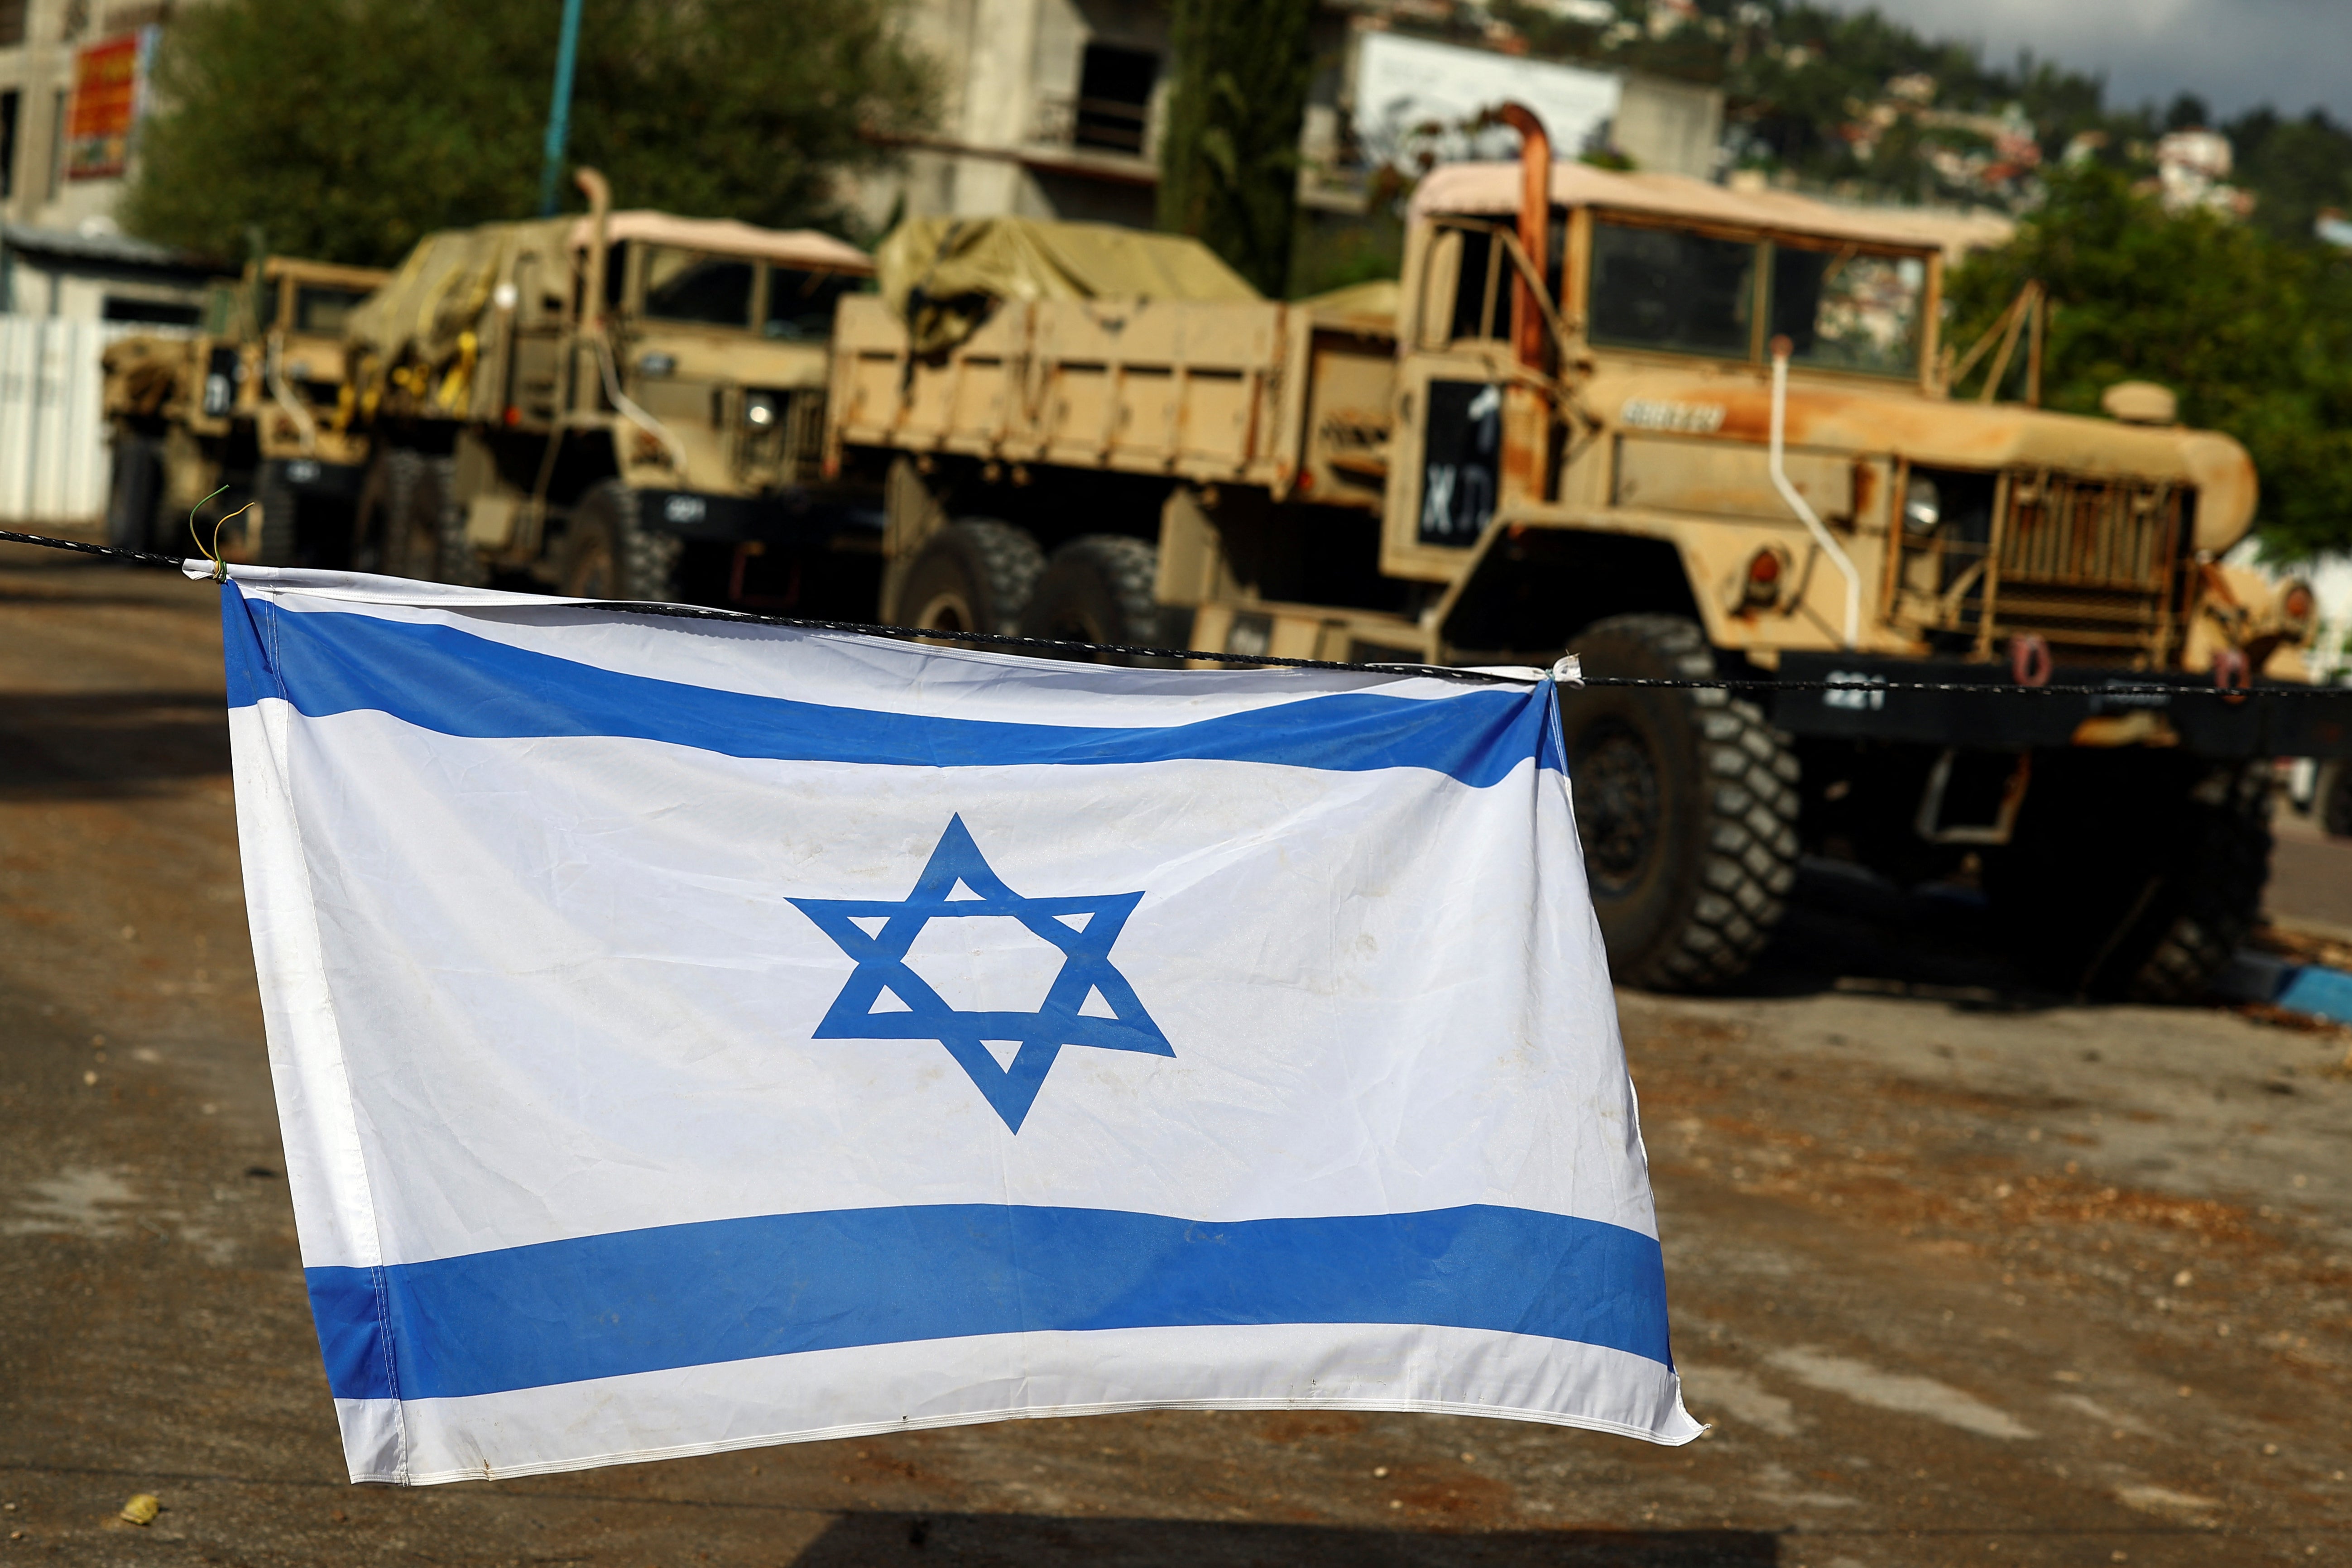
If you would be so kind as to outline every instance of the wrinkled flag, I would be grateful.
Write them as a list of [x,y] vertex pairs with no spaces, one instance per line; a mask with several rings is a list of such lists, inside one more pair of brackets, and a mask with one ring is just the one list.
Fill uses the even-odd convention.
[[1196,671],[1098,668],[325,573],[239,569],[222,591],[239,829],[272,1064],[310,1295],[352,1479],[413,1483],[510,1475],[950,1423],[1153,1407],[1418,1410],[1521,1417],[1677,1443],[1696,1436],[1669,1356],[1661,1251],[1604,957],[1580,867],[1549,683],[1328,670]]

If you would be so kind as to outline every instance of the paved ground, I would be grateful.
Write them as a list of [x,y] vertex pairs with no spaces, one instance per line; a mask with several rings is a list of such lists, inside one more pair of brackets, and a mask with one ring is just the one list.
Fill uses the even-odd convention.
[[2328,837],[2309,817],[2282,808],[2273,817],[2279,849],[2273,858],[2271,900],[2274,908],[2291,910],[2300,921],[2352,940],[2352,840]]
[[[2352,1561],[2352,1436],[2346,1431],[2352,1219],[2345,1038],[2269,1027],[2221,1011],[2075,1008],[2023,997],[1985,948],[1970,910],[1816,870],[1768,986],[1743,999],[1622,1001],[1661,1199],[1678,1352],[1710,1436],[1680,1450],[1517,1424],[1428,1417],[1176,1414],[999,1425],[415,1493],[345,1485],[296,1259],[245,941],[209,589],[173,580],[16,553],[0,557],[0,1563],[583,1563],[1690,1564],[2192,1563]],[[106,1521],[131,1492],[158,1493],[165,1511],[144,1531]]]

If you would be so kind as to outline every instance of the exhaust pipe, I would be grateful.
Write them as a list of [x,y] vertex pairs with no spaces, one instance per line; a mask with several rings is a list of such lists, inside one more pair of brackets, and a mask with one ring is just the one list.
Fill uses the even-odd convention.
[[575,173],[575,182],[590,202],[591,239],[581,323],[585,331],[598,331],[602,329],[606,288],[610,195],[609,184],[597,169],[583,166]]
[[1769,477],[1780,494],[1845,579],[1843,643],[1849,651],[1858,647],[1861,578],[1855,566],[1811,507],[1788,479],[1783,463],[1787,376],[1793,344],[1788,337],[1777,334],[1771,341],[1772,372],[1769,456]]
[[[1549,275],[1549,189],[1552,157],[1549,136],[1538,114],[1516,101],[1503,103],[1495,112],[1498,120],[1521,136],[1520,162],[1522,186],[1518,216],[1518,241],[1534,272],[1540,279]],[[1527,279],[1513,269],[1513,348],[1520,364],[1541,373],[1547,331],[1536,298]]]

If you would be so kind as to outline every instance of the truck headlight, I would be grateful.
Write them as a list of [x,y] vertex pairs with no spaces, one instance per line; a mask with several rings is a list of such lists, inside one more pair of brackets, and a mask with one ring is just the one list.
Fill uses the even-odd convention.
[[2299,640],[2310,632],[2315,608],[2315,598],[2310,584],[2299,579],[2290,579],[2283,587],[2279,601],[2283,622],[2292,637]]
[[1906,531],[1916,535],[1926,536],[1933,533],[1941,521],[1940,494],[1937,486],[1932,479],[1915,473],[1908,479],[1903,510],[1903,525]]

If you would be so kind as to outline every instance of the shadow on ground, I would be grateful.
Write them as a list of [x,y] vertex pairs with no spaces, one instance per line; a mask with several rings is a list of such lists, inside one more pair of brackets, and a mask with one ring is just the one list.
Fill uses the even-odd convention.
[[793,1561],[793,1568],[866,1568],[869,1564],[935,1563],[981,1565],[1115,1564],[1124,1568],[1491,1568],[1530,1564],[1606,1565],[1615,1568],[1754,1568],[1780,1563],[1779,1538],[1748,1531],[1588,1531],[1433,1533],[1317,1526],[1118,1519],[1079,1520],[1001,1515],[862,1513],[841,1517]]
[[1849,863],[1809,857],[1802,863],[1785,918],[1769,945],[1731,994],[1792,998],[1833,990],[1913,996],[1970,1010],[2029,1012],[2063,1005],[2066,1000],[2036,984],[2003,942],[1999,926],[1981,896],[1971,889],[1937,884],[1909,890]]
[[151,690],[0,696],[0,794],[20,799],[68,795],[75,798],[142,794],[163,783],[229,773],[229,746],[223,699],[217,691]]

